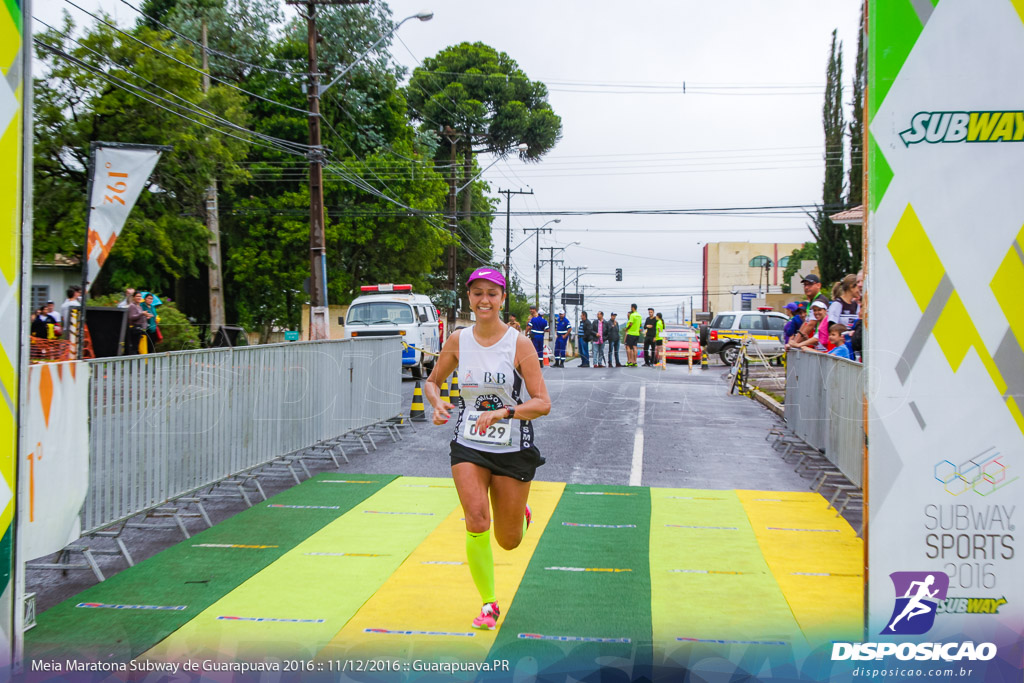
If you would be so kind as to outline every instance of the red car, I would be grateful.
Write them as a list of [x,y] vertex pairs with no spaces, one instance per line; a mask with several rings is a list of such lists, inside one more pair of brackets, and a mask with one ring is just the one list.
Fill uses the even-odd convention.
[[701,357],[701,348],[698,334],[693,328],[682,326],[667,326],[663,333],[664,337],[663,348],[665,352],[666,361],[674,361],[685,362],[692,357],[694,364],[699,364]]

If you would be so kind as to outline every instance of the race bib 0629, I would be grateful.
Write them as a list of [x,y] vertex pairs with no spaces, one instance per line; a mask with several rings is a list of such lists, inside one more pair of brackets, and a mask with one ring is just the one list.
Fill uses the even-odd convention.
[[486,444],[502,446],[510,446],[512,437],[512,424],[506,420],[501,420],[492,424],[483,430],[477,428],[477,422],[484,411],[468,411],[464,422],[462,435],[467,440]]

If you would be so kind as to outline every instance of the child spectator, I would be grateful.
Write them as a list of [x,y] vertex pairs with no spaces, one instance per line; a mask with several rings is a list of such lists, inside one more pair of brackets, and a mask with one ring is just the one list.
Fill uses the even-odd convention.
[[843,333],[847,331],[847,327],[840,323],[833,323],[829,329],[829,345],[828,353],[842,358],[852,359],[844,337]]

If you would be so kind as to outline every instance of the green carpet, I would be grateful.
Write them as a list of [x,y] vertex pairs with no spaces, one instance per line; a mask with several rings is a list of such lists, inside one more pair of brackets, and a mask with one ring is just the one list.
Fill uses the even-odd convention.
[[507,659],[543,677],[592,670],[597,662],[606,667],[620,668],[632,679],[647,675],[651,661],[651,594],[649,555],[651,501],[649,489],[636,487],[568,485],[536,550],[488,659]]
[[[325,473],[285,491],[139,563],[136,567],[119,573],[39,615],[37,626],[25,634],[26,660],[71,657],[87,660],[99,658],[126,661],[144,652],[324,526],[338,518],[396,478],[391,475],[365,475]],[[81,604],[181,607],[185,609],[77,608]],[[372,481],[368,484],[321,484],[322,480]],[[284,508],[272,506],[311,506],[306,508]]]

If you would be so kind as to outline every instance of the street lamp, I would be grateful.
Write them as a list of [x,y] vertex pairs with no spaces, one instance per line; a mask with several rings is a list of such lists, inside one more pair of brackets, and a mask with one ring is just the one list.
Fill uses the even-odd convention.
[[385,33],[369,48],[361,54],[348,66],[344,69],[327,85],[320,88],[319,94],[321,95],[328,89],[335,84],[346,74],[381,43],[397,31],[400,26],[411,19],[418,19],[421,21],[430,21],[434,16],[432,11],[422,11],[409,16],[401,20]]

